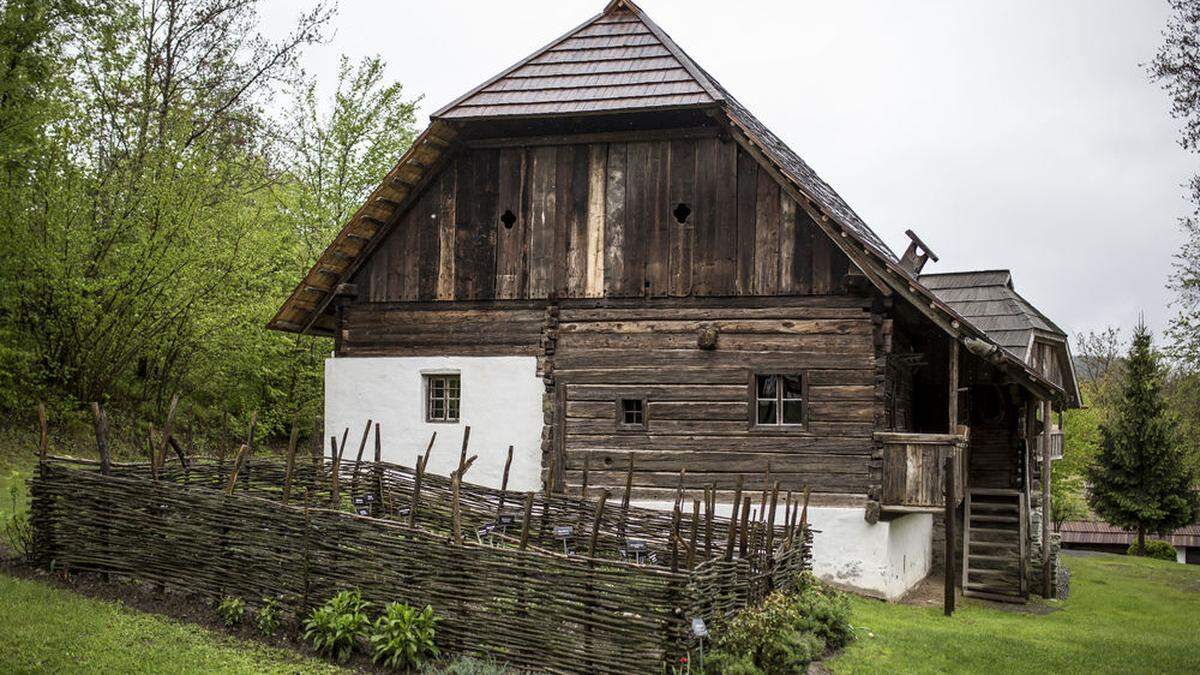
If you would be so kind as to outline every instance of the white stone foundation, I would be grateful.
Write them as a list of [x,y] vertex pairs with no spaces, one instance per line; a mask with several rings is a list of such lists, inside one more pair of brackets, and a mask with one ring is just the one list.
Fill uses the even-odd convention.
[[[929,573],[932,557],[932,515],[921,513],[907,514],[871,525],[864,518],[864,509],[851,507],[810,507],[808,511],[809,521],[815,532],[813,546],[813,571],[821,579],[837,585],[892,600],[899,598]],[[667,510],[672,508],[673,502],[648,501],[638,503],[639,506]],[[717,504],[717,515],[729,516],[731,504]],[[776,522],[782,524],[784,516],[780,508]]]
[[[537,373],[536,357],[344,357],[325,360],[325,455],[329,454],[329,436],[340,436],[349,427],[346,455],[353,459],[368,418],[380,423],[383,460],[413,467],[417,455],[424,452],[433,431],[438,433],[427,470],[445,476],[458,466],[464,426],[472,426],[468,454],[480,456],[465,477],[468,482],[500,488],[508,445],[515,447],[508,488],[525,492],[540,489],[543,382]],[[426,423],[423,374],[459,373],[461,381],[460,421],[456,423]],[[363,455],[373,456],[373,437]]]

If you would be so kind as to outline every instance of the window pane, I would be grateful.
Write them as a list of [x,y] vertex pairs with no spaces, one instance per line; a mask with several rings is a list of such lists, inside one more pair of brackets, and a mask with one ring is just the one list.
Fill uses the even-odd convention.
[[621,399],[621,408],[622,414],[621,419],[622,423],[630,425],[642,425],[644,422],[644,412],[643,401],[639,399]]
[[762,398],[773,398],[776,396],[777,384],[777,376],[771,375],[758,375],[756,378],[757,383],[756,387],[757,391],[757,397]]
[[757,424],[777,424],[777,404],[773,401],[762,401],[760,400],[757,405]]
[[449,401],[447,420],[456,421],[459,417],[459,404],[457,399]]
[[783,384],[783,390],[782,394],[784,398],[803,398],[802,379],[800,375],[785,375],[781,377]]
[[783,423],[788,424],[803,424],[803,403],[799,400],[788,400],[783,402]]

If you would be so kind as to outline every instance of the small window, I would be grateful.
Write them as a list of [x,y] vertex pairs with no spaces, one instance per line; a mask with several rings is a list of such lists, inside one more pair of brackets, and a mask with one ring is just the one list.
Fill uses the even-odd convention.
[[455,423],[459,422],[461,386],[459,374],[448,374],[446,375],[425,375],[426,403],[426,422]]
[[623,398],[618,400],[617,413],[617,422],[619,428],[634,430],[644,430],[646,426],[646,404],[645,399],[637,398]]
[[754,397],[754,424],[760,426],[803,425],[805,420],[804,407],[804,383],[802,374],[755,374],[753,383]]

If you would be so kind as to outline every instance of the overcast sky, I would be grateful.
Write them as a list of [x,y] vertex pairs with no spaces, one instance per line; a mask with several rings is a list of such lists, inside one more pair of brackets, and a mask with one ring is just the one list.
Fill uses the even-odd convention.
[[[1172,313],[1167,285],[1172,255],[1183,241],[1176,221],[1190,210],[1182,187],[1198,162],[1177,145],[1178,124],[1169,117],[1166,94],[1146,77],[1144,65],[1153,57],[1168,17],[1167,0],[946,1],[776,0],[642,0],[638,4],[696,60],[791,146],[899,253],[907,244],[904,229],[914,228],[942,259],[926,271],[1010,268],[1018,290],[1071,333],[1133,322],[1142,311],[1153,328],[1163,329]],[[380,54],[410,94],[424,94],[419,121],[424,126],[428,114],[601,10],[604,0],[439,0],[435,2],[342,0],[330,42],[309,52],[303,66],[327,85],[335,76],[338,55]],[[271,26],[294,19],[293,2],[272,0],[263,16]]]

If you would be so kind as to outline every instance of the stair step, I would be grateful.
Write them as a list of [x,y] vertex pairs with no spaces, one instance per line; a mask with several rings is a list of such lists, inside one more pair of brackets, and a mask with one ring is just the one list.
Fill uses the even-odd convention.
[[[982,534],[992,534],[1010,536],[1019,535],[1019,529],[987,527],[971,527],[969,532],[973,535],[977,533]],[[972,537],[970,542],[974,543],[976,540]]]
[[985,569],[969,567],[967,571],[969,576],[973,574],[992,577],[1010,578],[1019,584],[1020,575],[1018,571],[1012,570],[1001,570]]
[[978,515],[972,512],[970,520],[975,521],[995,523],[1020,523],[1020,517],[1016,516]]
[[1019,510],[1019,504],[1015,503],[990,503],[972,502],[972,511],[981,510],[992,512],[1000,511],[1001,512],[1015,512]]
[[1020,547],[1018,543],[991,541],[971,540],[970,545],[972,549],[979,547],[1002,548],[1012,549],[1016,550]]
[[996,561],[1017,563],[1021,562],[1019,556],[1015,555],[1004,555],[982,554],[971,552],[969,556],[969,560]]

